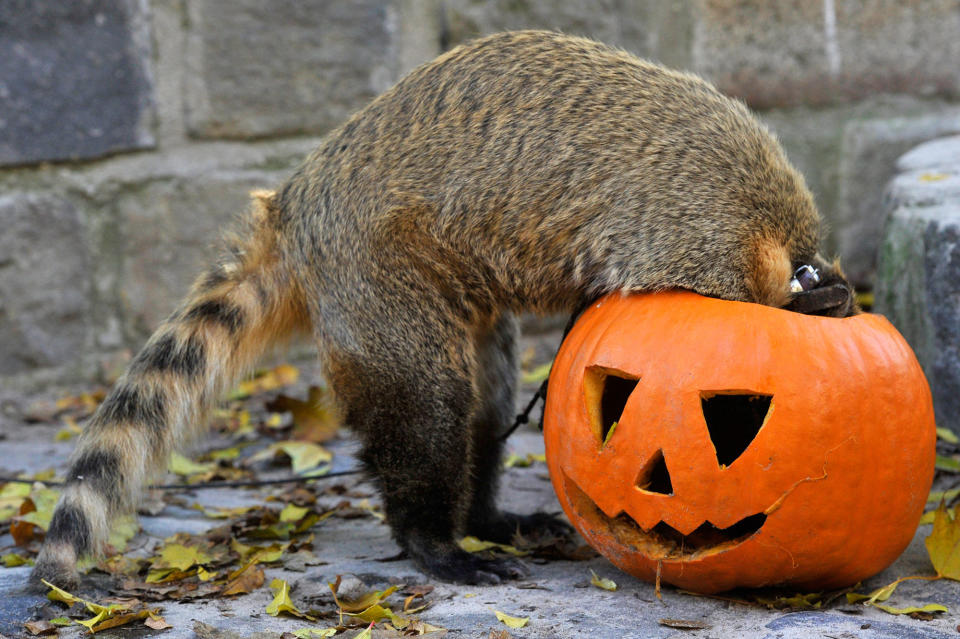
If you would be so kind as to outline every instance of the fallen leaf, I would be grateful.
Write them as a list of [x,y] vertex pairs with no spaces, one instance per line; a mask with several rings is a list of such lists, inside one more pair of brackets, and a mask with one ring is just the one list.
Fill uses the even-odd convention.
[[935,182],[943,180],[948,178],[951,176],[949,174],[941,173],[934,173],[924,172],[919,177],[920,182]]
[[936,433],[938,438],[952,444],[960,444],[960,439],[951,429],[944,427],[936,427]]
[[24,626],[29,633],[34,636],[48,634],[55,634],[57,631],[57,627],[49,621],[44,620],[25,622]]
[[0,559],[5,567],[10,568],[26,565],[33,565],[33,560],[18,554],[13,553],[9,553],[0,557]]
[[605,578],[600,578],[591,568],[591,575],[592,575],[590,583],[595,587],[609,591],[617,591],[617,584],[612,580]]
[[523,468],[532,466],[536,462],[540,462],[545,463],[546,459],[545,454],[539,454],[529,453],[524,456],[522,456],[512,453],[504,460],[504,468],[519,467]]
[[293,435],[294,439],[317,443],[322,443],[335,437],[340,427],[340,422],[331,406],[325,389],[317,386],[310,386],[308,390],[308,398],[304,401],[282,394],[267,405],[268,410],[280,412],[291,412],[294,426]]
[[875,603],[873,606],[891,614],[902,615],[910,615],[918,613],[943,613],[948,612],[947,607],[939,604],[930,604],[920,607],[913,607],[897,608],[890,606]]
[[152,615],[147,618],[143,624],[152,629],[157,630],[161,630],[173,628],[173,626],[166,622],[166,620],[161,616],[156,615]]
[[290,588],[288,583],[283,580],[275,578],[270,582],[270,587],[274,594],[274,599],[266,608],[266,612],[272,616],[277,616],[283,612],[312,621],[317,620],[299,610],[293,603],[289,595]]
[[494,610],[497,619],[509,627],[515,629],[525,627],[529,621],[529,617],[517,617],[511,616],[499,611]]
[[234,390],[227,394],[227,400],[243,399],[249,396],[273,390],[296,382],[299,376],[299,370],[295,367],[287,364],[283,364],[269,370],[259,371],[251,378],[240,383]]
[[265,580],[264,571],[258,566],[251,563],[242,569],[224,588],[221,594],[225,596],[229,596],[243,594],[247,594],[261,587]]
[[301,507],[294,504],[288,504],[280,511],[279,520],[282,522],[289,522],[294,523],[302,520],[311,509],[305,507]]
[[468,552],[474,553],[492,549],[497,549],[519,557],[527,556],[530,553],[520,550],[515,547],[509,545],[486,541],[479,540],[478,538],[471,536],[464,536],[458,543],[460,548]]
[[293,631],[293,635],[299,639],[323,639],[332,637],[338,633],[337,628],[330,628],[318,629],[308,628]]
[[943,471],[955,473],[960,473],[960,460],[953,457],[949,457],[937,455],[935,461],[935,468]]
[[670,628],[682,630],[698,630],[712,628],[711,624],[699,621],[693,620],[663,618],[658,620],[659,624]]
[[284,441],[272,444],[268,447],[252,456],[249,461],[253,462],[273,458],[279,454],[283,454],[290,458],[293,472],[298,474],[318,468],[322,464],[329,463],[332,459],[332,454],[326,449],[321,446],[308,442]]
[[939,576],[955,580],[960,580],[960,520],[950,516],[942,501],[936,512],[932,531],[925,541],[927,550],[934,568]]
[[197,463],[177,452],[171,454],[167,469],[171,472],[181,476],[187,476],[201,474],[211,472],[217,468],[216,462]]
[[521,382],[525,384],[541,383],[549,377],[549,374],[552,367],[552,362],[548,362],[537,367],[530,371],[522,373],[521,378]]
[[929,503],[938,503],[941,501],[950,502],[960,496],[960,488],[955,489],[944,491],[932,491],[929,495],[927,501]]

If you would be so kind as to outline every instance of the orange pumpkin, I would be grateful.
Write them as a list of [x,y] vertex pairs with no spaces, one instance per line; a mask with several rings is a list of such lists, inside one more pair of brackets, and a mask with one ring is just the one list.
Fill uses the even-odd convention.
[[881,571],[901,553],[913,537],[932,482],[935,451],[935,426],[929,387],[911,349],[887,320],[871,313],[840,319],[810,316],[754,304],[718,300],[680,291],[627,296],[609,295],[594,303],[579,319],[563,343],[550,376],[544,424],[547,458],[553,485],[570,520],[590,544],[623,570],[645,580],[655,580],[659,564],[664,582],[702,592],[782,584],[810,590],[847,586]]

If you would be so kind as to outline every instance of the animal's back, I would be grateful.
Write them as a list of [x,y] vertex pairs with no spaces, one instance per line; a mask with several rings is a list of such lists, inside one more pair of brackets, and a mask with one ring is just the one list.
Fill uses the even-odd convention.
[[[296,218],[298,237],[309,238],[328,270],[341,268],[343,259],[356,259],[357,246],[343,246],[343,237],[353,238],[371,252],[434,249],[445,260],[461,255],[460,278],[490,288],[483,293],[514,309],[555,310],[610,289],[647,290],[681,287],[720,297],[783,304],[792,263],[810,262],[818,246],[819,220],[812,197],[772,136],[744,107],[695,76],[671,71],[595,42],[548,32],[518,32],[497,35],[460,47],[419,68],[333,133],[282,191],[279,205]],[[766,262],[774,263],[777,291],[744,277]]]

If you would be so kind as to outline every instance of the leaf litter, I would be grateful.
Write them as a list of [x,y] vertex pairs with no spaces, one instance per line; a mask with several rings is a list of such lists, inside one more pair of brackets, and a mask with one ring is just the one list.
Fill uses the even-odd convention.
[[[65,623],[85,625],[91,633],[136,621],[155,629],[171,627],[146,602],[241,596],[265,587],[264,566],[286,564],[284,560],[295,554],[302,568],[309,564],[313,538],[302,539],[310,528],[328,517],[383,516],[366,500],[356,503],[344,499],[330,510],[315,509],[315,492],[298,487],[279,497],[283,507],[252,506],[221,508],[192,505],[207,516],[228,521],[205,536],[180,535],[166,541],[151,558],[134,558],[121,555],[138,529],[133,520],[109,541],[114,555],[89,568],[117,576],[121,585],[112,594],[121,596],[98,605],[57,589],[63,602],[73,606],[64,617],[30,622],[25,628],[31,633],[50,634]],[[190,483],[252,475],[249,466],[263,462],[288,462],[296,473],[311,475],[327,472],[333,455],[319,444],[337,436],[338,424],[327,403],[324,389],[310,386],[305,401],[277,391],[298,378],[299,371],[286,365],[258,373],[228,395],[228,405],[214,412],[214,429],[236,439],[230,446],[209,452],[198,461],[175,455],[169,469]],[[886,603],[901,582],[913,579],[960,579],[960,531],[955,510],[941,506],[925,516],[935,526],[926,544],[937,575],[905,577],[865,595],[848,591],[783,595],[754,594],[752,601],[726,599],[786,610],[818,609],[845,595],[849,603],[862,603],[890,613],[926,618],[948,610],[939,604],[897,607]],[[270,584],[274,597],[266,612],[312,620],[335,615],[338,625],[328,628],[306,628],[291,633],[296,637],[329,637],[349,629],[363,628],[364,634],[376,627],[411,635],[443,631],[411,616],[430,605],[415,605],[424,595],[408,595],[401,604],[387,602],[398,588],[371,591],[359,599],[339,599],[331,583],[336,610],[299,609],[291,597],[291,586],[275,578]],[[3,565],[14,567],[31,562],[50,519],[58,491],[41,484],[53,478],[52,471],[32,477],[42,483],[0,485],[0,525],[15,530],[20,552],[0,556]],[[511,546],[466,538],[462,543],[470,552],[502,553],[539,559],[588,559],[597,555],[588,546],[562,546],[559,539],[531,540],[518,537]],[[101,390],[32,408],[31,421],[63,422],[62,438],[75,435],[105,396]],[[265,433],[269,437],[286,434],[289,439],[274,442],[256,454],[244,457],[243,450]],[[539,455],[510,455],[504,467],[528,467],[544,460]],[[523,627],[530,619],[493,611],[510,628]],[[937,466],[948,473],[960,470],[956,457],[940,455]],[[693,629],[698,622],[663,618],[661,624],[680,629]],[[960,488],[931,494],[930,501],[958,499]],[[591,584],[612,592],[617,584],[593,574]],[[940,431],[941,441],[956,445],[956,435]],[[81,619],[77,612],[85,610],[95,616]],[[275,396],[261,401],[268,392]]]

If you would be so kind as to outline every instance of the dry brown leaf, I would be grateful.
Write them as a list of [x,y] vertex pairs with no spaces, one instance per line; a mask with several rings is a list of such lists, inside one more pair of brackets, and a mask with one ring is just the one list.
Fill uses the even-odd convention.
[[54,634],[57,632],[56,626],[45,620],[40,620],[38,621],[33,621],[24,623],[24,626],[29,633],[35,636],[39,635]]
[[247,594],[260,587],[264,584],[265,578],[264,571],[258,566],[252,563],[246,567],[234,578],[227,584],[222,592],[223,596],[229,596],[241,594]]

